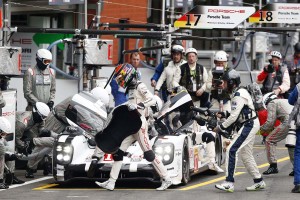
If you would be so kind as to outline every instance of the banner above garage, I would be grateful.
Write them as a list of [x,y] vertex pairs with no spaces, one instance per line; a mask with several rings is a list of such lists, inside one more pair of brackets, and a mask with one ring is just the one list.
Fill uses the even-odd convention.
[[255,12],[255,7],[243,7],[221,6],[195,6],[192,10],[185,14],[174,23],[174,27],[180,28],[201,29],[231,29],[236,27],[250,16]]

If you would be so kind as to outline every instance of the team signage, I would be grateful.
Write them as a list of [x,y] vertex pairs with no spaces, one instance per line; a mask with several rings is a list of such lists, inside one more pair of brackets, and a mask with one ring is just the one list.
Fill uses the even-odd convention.
[[79,4],[84,4],[84,0],[49,0],[49,5],[64,5]]
[[201,29],[215,29],[213,28],[222,29],[230,29],[234,28],[238,25],[245,20],[255,12],[255,7],[244,7],[222,6],[196,6],[190,11],[174,22],[174,27],[180,28]]
[[291,24],[294,23],[299,24],[300,20],[300,4],[279,3],[275,3],[273,4],[269,4],[264,7],[260,10],[255,13],[251,16],[249,18],[249,22],[252,23],[287,23]]

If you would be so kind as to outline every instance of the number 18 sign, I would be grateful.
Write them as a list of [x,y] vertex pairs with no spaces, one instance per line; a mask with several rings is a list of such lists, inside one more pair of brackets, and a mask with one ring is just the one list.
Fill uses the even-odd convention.
[[279,3],[275,3],[273,4],[269,4],[264,7],[260,10],[255,13],[251,16],[249,18],[249,22],[252,23],[288,23],[290,24],[295,23],[299,24],[300,22],[300,4]]
[[245,20],[255,12],[255,7],[243,7],[221,6],[196,6],[190,11],[174,22],[174,27],[180,28],[203,29],[230,29],[234,28],[238,25]]

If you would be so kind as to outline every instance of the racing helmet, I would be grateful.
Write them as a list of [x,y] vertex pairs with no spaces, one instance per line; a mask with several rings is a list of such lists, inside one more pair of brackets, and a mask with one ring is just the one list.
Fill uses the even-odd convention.
[[229,92],[233,92],[233,89],[239,86],[241,82],[240,77],[240,75],[236,70],[232,69],[231,69],[226,72],[225,73],[223,77],[223,79],[227,81],[227,88]]
[[125,88],[130,84],[132,80],[137,78],[137,73],[135,69],[131,64],[126,63],[118,65],[115,69],[115,79],[118,85],[124,88]]
[[300,42],[299,42],[295,44],[294,47],[294,52],[296,53],[300,53]]
[[103,89],[105,88],[99,87],[95,87],[95,88],[91,90],[91,94],[94,95],[92,96],[98,100],[102,100],[100,101],[106,105],[110,104],[109,103],[109,95],[107,91],[108,90]]
[[43,70],[47,68],[50,64],[52,60],[52,54],[49,50],[45,49],[39,49],[36,54],[36,57],[37,65],[39,68],[39,69]]
[[11,133],[12,133],[12,128],[10,122],[4,117],[0,116],[0,135]]
[[274,92],[270,92],[268,93],[263,96],[263,106],[266,110],[267,108],[267,106],[269,102],[277,98],[276,94]]
[[228,60],[228,54],[224,51],[217,51],[214,56],[214,60],[216,61],[220,61],[227,62]]
[[183,46],[179,45],[174,45],[173,47],[172,45],[171,53],[178,53],[176,52],[181,53],[183,54],[184,53],[184,49]]
[[280,52],[278,51],[271,51],[270,56],[280,58],[278,59],[282,59],[282,56]]
[[37,102],[33,108],[33,112],[34,112],[38,113],[40,117],[44,120],[49,114],[50,113],[50,109],[49,109],[48,105],[42,102]]
[[197,50],[194,48],[188,48],[186,51],[185,55],[187,56],[189,53],[195,53],[197,57]]

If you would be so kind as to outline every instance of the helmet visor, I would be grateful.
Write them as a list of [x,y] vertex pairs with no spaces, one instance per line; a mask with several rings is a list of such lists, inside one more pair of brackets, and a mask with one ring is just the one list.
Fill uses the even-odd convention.
[[53,61],[49,59],[43,59],[43,64],[47,65],[51,63]]

